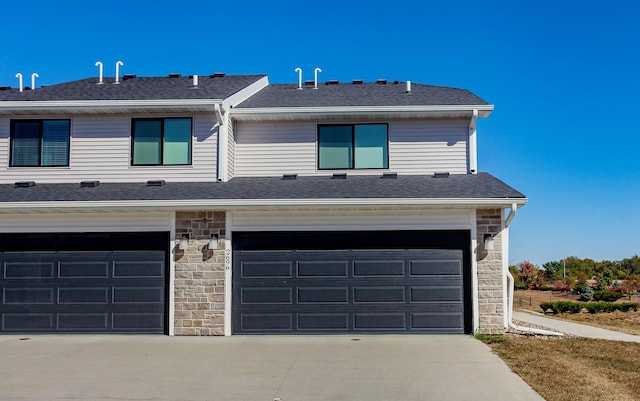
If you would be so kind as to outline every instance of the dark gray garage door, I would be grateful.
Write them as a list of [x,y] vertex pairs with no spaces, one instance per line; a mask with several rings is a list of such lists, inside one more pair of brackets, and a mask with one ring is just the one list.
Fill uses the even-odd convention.
[[[233,329],[234,333],[399,332],[428,333],[463,333],[468,331],[468,307],[465,303],[465,257],[463,249],[375,249],[266,249],[262,250],[238,249],[234,250],[233,293]],[[322,243],[322,237],[315,237],[316,242]],[[357,244],[363,247],[363,242],[358,240]],[[353,239],[345,241],[355,243]]]
[[165,277],[165,252],[158,250],[139,251],[92,251],[6,252],[0,253],[0,333],[37,333],[60,332],[91,333],[164,333],[166,296]]

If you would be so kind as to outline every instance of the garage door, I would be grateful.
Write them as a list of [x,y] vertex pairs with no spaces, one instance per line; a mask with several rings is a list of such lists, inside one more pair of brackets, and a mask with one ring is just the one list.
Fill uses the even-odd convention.
[[[0,333],[41,333],[62,332],[85,333],[165,333],[166,317],[166,255],[164,250],[105,250],[4,252],[0,253],[0,291],[2,295],[0,306]],[[112,247],[116,243],[128,238],[134,240],[128,247],[145,241],[137,241],[129,235],[121,238],[113,234],[100,236],[101,244],[94,240],[64,241],[51,237],[47,238],[52,244],[81,243],[98,248]]]
[[[469,237],[463,232],[441,232],[437,238],[434,232],[379,232],[375,233],[345,233],[249,234],[234,235],[234,245],[233,298],[233,332],[238,333],[329,333],[352,332],[438,333],[463,333],[469,331],[468,274],[468,257],[461,245]],[[329,249],[329,244],[348,246],[352,249]],[[282,244],[292,245],[295,249],[282,249]]]

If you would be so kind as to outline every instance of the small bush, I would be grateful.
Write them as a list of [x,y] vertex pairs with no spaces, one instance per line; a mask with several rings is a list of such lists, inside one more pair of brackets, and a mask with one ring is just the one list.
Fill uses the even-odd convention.
[[584,284],[576,286],[574,289],[575,293],[580,296],[580,300],[585,302],[592,301],[594,296],[594,292],[593,290],[588,284],[584,283]]
[[605,290],[599,290],[601,291],[597,291],[593,292],[593,300],[598,301],[610,302],[614,302],[623,297],[624,295],[622,292]]
[[594,303],[590,303],[585,305],[585,307],[589,313],[593,314],[600,313],[608,313],[616,311],[628,312],[632,310],[637,312],[638,308],[638,304],[634,303],[623,303],[601,302],[596,302]]
[[551,310],[553,314],[564,313],[570,313],[572,314],[581,312],[583,305],[579,303],[568,301],[557,301],[553,302],[547,302],[540,305],[545,314],[548,310]]

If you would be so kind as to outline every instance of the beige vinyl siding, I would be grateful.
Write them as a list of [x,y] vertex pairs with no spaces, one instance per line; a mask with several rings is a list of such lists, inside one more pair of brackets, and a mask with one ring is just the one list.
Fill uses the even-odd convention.
[[[0,183],[12,183],[16,181],[31,180],[37,183],[78,182],[85,180],[99,180],[103,182],[140,182],[152,179],[164,179],[168,181],[216,181],[216,145],[217,137],[209,130],[213,124],[213,116],[202,114],[199,115],[187,115],[85,116],[71,117],[70,159],[68,167],[9,167],[9,141],[10,119],[0,119]],[[184,166],[131,166],[131,119],[147,117],[193,117],[192,132],[192,164]]]
[[[238,122],[236,128],[235,176],[272,176],[295,173],[302,175],[326,175],[336,170],[317,170],[317,122]],[[390,171],[402,174],[431,174],[436,171],[447,171],[453,174],[467,174],[468,158],[468,120],[433,120],[377,121],[389,124],[389,169],[341,170],[353,174],[378,174],[382,171]],[[322,124],[332,124],[323,120]]]

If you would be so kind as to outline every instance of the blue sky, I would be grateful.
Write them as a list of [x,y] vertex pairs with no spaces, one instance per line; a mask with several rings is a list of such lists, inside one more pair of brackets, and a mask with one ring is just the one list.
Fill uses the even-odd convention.
[[479,122],[479,168],[500,178],[527,195],[531,202],[519,211],[511,230],[511,263],[529,260],[538,265],[568,256],[614,261],[640,253],[640,136],[637,125],[640,113],[640,30],[637,20],[640,3],[624,0],[598,2],[538,0],[534,2],[504,1],[330,1],[319,2],[265,1],[220,2],[208,1],[169,2],[163,0],[96,3],[84,1],[54,1],[3,2],[0,29],[0,85],[18,86],[15,73],[22,73],[28,86],[32,72],[40,74],[37,85],[58,83],[97,75],[96,60],[105,63],[105,75],[114,76],[116,60],[125,62],[120,72],[142,75],[205,74],[222,71],[228,74],[265,73],[276,83],[298,81],[293,68],[302,67],[307,79],[313,79],[313,68],[322,67],[321,80],[388,79],[467,88],[496,106],[491,116]]

